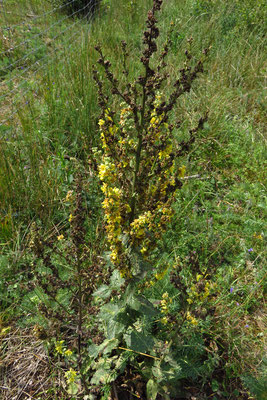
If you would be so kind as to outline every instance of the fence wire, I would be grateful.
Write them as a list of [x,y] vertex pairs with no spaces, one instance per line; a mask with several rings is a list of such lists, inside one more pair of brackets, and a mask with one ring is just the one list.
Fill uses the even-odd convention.
[[[0,86],[5,87],[6,91],[0,97],[0,102],[3,102],[6,98],[12,96],[14,99],[18,93],[20,98],[9,102],[7,106],[11,112],[4,120],[0,121],[0,126],[7,126],[6,124],[11,121],[21,107],[21,99],[26,97],[26,95],[34,89],[28,88],[23,89],[23,87],[27,81],[26,78],[26,73],[32,71],[30,77],[32,78],[49,64],[53,62],[55,58],[55,56],[67,54],[66,50],[70,49],[79,39],[81,35],[78,35],[76,29],[64,40],[62,49],[55,48],[51,51],[46,47],[46,54],[34,62],[25,67],[20,67],[20,72],[6,80],[4,78]],[[96,11],[95,6],[90,0],[86,5],[69,15],[52,24],[42,32],[38,33],[35,37],[39,37],[50,30],[56,25],[60,26],[61,23],[66,20],[72,18],[80,13],[85,14],[78,19],[78,18],[70,25],[63,29],[57,34],[52,37],[49,37],[49,45],[67,32],[71,31],[76,26],[86,21],[90,24]],[[37,52],[44,47],[42,45],[34,48],[28,53],[19,59],[15,63],[7,65],[7,68],[13,67]],[[79,0],[72,0],[62,6],[54,8],[50,11],[42,14],[35,17],[36,21],[39,18],[55,13],[67,6],[78,1]],[[12,89],[8,89],[8,86],[12,86],[18,80],[21,82]],[[6,54],[16,47],[11,47],[5,51]],[[4,0],[1,0],[2,12],[6,11],[3,9]],[[25,41],[17,46],[18,47],[29,41]],[[0,58],[1,56],[4,52],[0,52]],[[27,105],[27,101],[23,104]]]
[[[86,6],[75,12],[74,12],[69,16],[67,16],[63,18],[57,22],[53,24],[48,28],[41,32],[35,35],[29,39],[21,43],[22,46],[24,43],[31,42],[33,38],[38,37],[46,33],[53,27],[58,25],[64,21],[84,10],[89,6],[87,4]],[[26,60],[29,56],[34,54],[35,53],[39,50],[43,48],[43,45],[38,47],[34,48],[30,52],[26,54],[15,62],[10,64],[8,64],[6,68],[2,69],[2,71],[9,69],[14,66],[21,63],[21,61]],[[70,27],[66,28],[68,29],[63,30],[57,35],[56,35],[51,38],[48,39],[53,40],[57,38],[67,31]],[[91,8],[90,8],[87,14],[85,15],[90,15]],[[19,45],[11,48],[9,48],[13,50],[17,47],[19,47]],[[77,24],[78,23],[74,23],[71,27]],[[1,53],[7,53],[5,52],[7,51],[3,52]],[[5,82],[8,83],[9,81]]]
[[[50,11],[37,15],[33,15],[25,14],[27,15],[13,13],[11,14],[26,18],[25,17],[25,16],[29,18],[31,23],[36,22],[34,21],[48,16],[56,13],[70,5],[70,4],[75,3],[78,1],[76,0],[70,0],[69,2],[65,3],[62,5],[61,6],[52,8]],[[8,30],[13,29],[20,26],[25,24],[27,22],[23,21],[22,22],[14,25],[11,25],[7,23],[7,27],[3,26],[2,29],[6,29]],[[7,13],[5,10],[4,1],[6,0],[0,0],[0,2],[2,6],[2,10],[0,10],[0,13]]]
[[[85,7],[78,11],[74,12],[70,15],[68,15],[56,22],[51,25],[46,29],[32,36],[30,37],[32,38],[27,39],[12,47],[7,50],[2,50],[4,51],[0,52],[0,56],[7,53],[8,52],[13,51],[18,48],[24,45],[24,44],[31,43],[33,39],[35,39],[41,36],[45,33],[49,32],[52,28],[59,25],[64,21],[68,19],[88,7],[88,5],[85,6]],[[4,70],[10,69],[10,67],[12,67],[18,63],[22,60],[26,58],[33,53],[31,52],[27,54],[23,57],[24,58],[19,59],[14,63],[8,64],[8,65]],[[37,49],[34,49],[34,52],[38,51],[40,48],[37,47]]]

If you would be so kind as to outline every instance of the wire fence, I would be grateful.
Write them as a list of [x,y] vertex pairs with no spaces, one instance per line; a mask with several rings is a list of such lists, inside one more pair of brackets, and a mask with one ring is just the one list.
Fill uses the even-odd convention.
[[[38,15],[28,14],[23,14],[25,15],[13,13],[11,14],[16,15],[22,17],[26,17],[30,18],[30,22],[33,23],[37,20],[48,16],[56,13],[63,9],[66,9],[66,7],[72,5],[70,4],[75,3],[78,1],[76,0],[70,0],[70,1],[60,6],[52,8],[50,11]],[[29,21],[21,21],[23,22],[14,25],[12,24],[7,24],[7,26],[3,26],[2,29],[5,29],[10,30],[25,24],[25,23]],[[2,6],[2,10],[0,10],[0,13],[6,14],[9,12],[5,10],[5,5],[4,0],[0,0],[0,2]]]
[[[43,18],[52,17],[51,24],[35,34],[31,34],[30,37],[13,46],[7,47],[0,52],[0,106],[2,103],[0,114],[0,127],[8,127],[13,125],[15,116],[23,105],[22,100],[26,106],[28,102],[25,98],[33,91],[32,87],[27,87],[27,79],[29,75],[31,80],[51,63],[59,56],[63,57],[68,54],[67,50],[73,46],[80,39],[79,28],[84,30],[85,22],[89,29],[96,12],[101,12],[101,7],[96,8],[95,1],[89,0],[82,7],[77,7],[81,2],[78,0],[71,0],[60,6],[54,7],[44,13],[36,15],[30,14],[32,16],[31,25],[35,22],[40,26],[40,22]],[[8,24],[7,11],[5,0],[0,0],[0,15],[2,21],[1,26],[3,40],[5,40],[4,32],[11,32],[16,28],[25,26],[25,21],[14,25]],[[69,6],[76,6],[73,12],[66,14],[62,17],[62,12]],[[22,48],[22,54],[13,61],[12,57],[15,51]],[[46,36],[49,40],[47,44],[43,39]],[[57,48],[59,43],[61,43],[61,48]],[[102,2],[98,2],[99,7]],[[53,32],[56,26],[56,32]],[[15,16],[10,12],[11,16]]]
[[[31,36],[30,38],[25,40],[7,50],[11,50],[13,51],[17,48],[21,47],[26,44],[28,43],[32,43],[33,40],[37,38],[42,36],[50,31],[54,27],[62,24],[63,21],[65,21],[76,14],[88,8],[88,5],[87,5],[77,11],[73,12],[72,14],[68,15],[63,18],[52,24],[46,29],[36,34]],[[34,52],[38,51],[40,48],[37,47],[23,57],[17,60],[13,63],[8,64],[3,70],[7,70],[16,65],[25,59]],[[0,56],[6,53],[6,50],[2,50],[4,51],[0,52]]]

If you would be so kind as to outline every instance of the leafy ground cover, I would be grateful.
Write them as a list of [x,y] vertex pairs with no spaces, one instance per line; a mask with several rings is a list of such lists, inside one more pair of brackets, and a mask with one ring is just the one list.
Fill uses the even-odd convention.
[[[121,41],[126,40],[130,61],[127,79],[133,81],[142,74],[144,65],[140,64],[145,17],[153,1],[103,1],[104,7],[90,27],[83,21],[74,26],[80,38],[73,45],[69,35],[55,44],[62,51],[54,52],[44,71],[28,68],[26,81],[32,85],[26,99],[16,94],[16,105],[23,104],[14,118],[1,125],[0,154],[0,236],[1,241],[0,272],[1,341],[2,357],[0,392],[3,398],[66,399],[128,399],[138,397],[144,399],[266,399],[266,361],[264,357],[266,269],[266,154],[264,89],[266,69],[264,49],[266,38],[266,6],[264,1],[231,1],[209,0],[165,1],[159,16],[159,49],[169,39],[164,96],[172,92],[172,81],[178,78],[186,61],[185,50],[191,54],[193,66],[202,55],[202,49],[209,48],[203,72],[171,111],[171,121],[181,121],[173,131],[175,142],[188,140],[188,130],[193,128],[208,110],[208,117],[194,143],[179,161],[184,172],[182,188],[176,192],[172,218],[165,232],[161,232],[150,256],[153,267],[136,283],[120,275],[111,261],[102,208],[103,195],[96,165],[96,149],[101,147],[98,121],[101,113],[97,100],[97,89],[93,77],[93,67],[99,57],[94,47],[98,44],[112,64],[112,71],[121,84],[125,84],[125,54]],[[26,2],[17,14],[46,12],[45,3]],[[99,76],[110,98],[109,105],[113,111],[120,109],[120,101],[112,97],[104,72],[99,68]],[[33,32],[21,29],[12,36],[12,47],[22,42]],[[61,13],[37,26],[35,35],[63,17]],[[43,51],[49,51],[49,35],[34,38],[42,43]],[[4,86],[16,71],[0,74]],[[27,50],[20,46],[14,62],[25,56]],[[6,32],[1,46],[5,50],[11,43]],[[64,29],[74,21],[66,19],[57,29]],[[7,14],[13,24],[22,22],[13,14]],[[36,61],[26,57],[27,67]],[[1,72],[6,62],[1,58]],[[26,351],[29,357],[18,356]]]

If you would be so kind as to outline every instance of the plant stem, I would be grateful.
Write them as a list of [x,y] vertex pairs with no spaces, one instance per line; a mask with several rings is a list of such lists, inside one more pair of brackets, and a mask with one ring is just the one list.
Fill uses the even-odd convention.
[[142,105],[141,113],[140,124],[138,131],[138,144],[136,152],[135,161],[135,166],[133,182],[132,189],[132,194],[130,208],[131,206],[130,223],[133,222],[135,216],[136,196],[135,190],[137,186],[138,182],[138,176],[140,165],[141,158],[142,144],[144,125],[144,120],[146,101],[147,98],[146,85],[148,77],[148,67],[147,65],[146,70],[145,77],[143,86]]
[[78,363],[79,371],[81,371],[82,361],[81,349],[82,333],[82,285],[81,270],[81,266],[80,257],[78,256],[77,266],[78,278]]

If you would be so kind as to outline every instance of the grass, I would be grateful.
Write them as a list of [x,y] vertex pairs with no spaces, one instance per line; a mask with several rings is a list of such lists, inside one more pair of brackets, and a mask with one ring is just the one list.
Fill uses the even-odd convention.
[[[209,119],[193,150],[185,160],[187,176],[198,176],[187,181],[177,197],[174,219],[155,255],[158,271],[165,265],[176,266],[176,273],[189,294],[196,282],[196,272],[212,285],[212,296],[204,305],[197,294],[187,309],[200,320],[198,326],[188,328],[206,340],[204,344],[211,356],[206,366],[206,378],[190,381],[188,392],[192,394],[195,387],[199,397],[204,399],[207,393],[218,399],[252,398],[263,399],[266,394],[264,362],[263,357],[265,327],[264,318],[266,283],[266,187],[265,172],[266,168],[265,105],[266,70],[264,49],[266,45],[266,6],[263,1],[237,0],[232,2],[199,0],[176,1],[170,0],[164,5],[160,25],[163,42],[172,22],[174,26],[168,71],[172,77],[176,77],[183,62],[188,39],[193,38],[192,51],[196,59],[204,47],[212,46],[204,73],[187,96],[183,98],[175,109],[173,117],[186,116],[187,120],[179,133],[182,135],[188,125],[193,127],[200,115],[209,109]],[[137,77],[140,71],[138,60],[145,15],[152,1],[107,1],[90,27],[85,21],[66,19],[50,30],[47,29],[64,18],[63,13],[52,13],[48,18],[34,19],[33,15],[50,11],[51,3],[25,0],[21,2],[4,2],[6,12],[1,14],[2,39],[0,50],[6,52],[0,56],[1,89],[0,95],[4,94],[2,117],[4,121],[13,111],[15,116],[2,124],[0,132],[0,288],[3,297],[0,301],[3,327],[12,326],[12,331],[30,311],[25,283],[33,262],[29,248],[29,234],[33,222],[38,223],[45,238],[63,232],[69,218],[69,209],[64,200],[69,190],[73,190],[77,170],[84,171],[86,178],[94,171],[90,162],[93,148],[99,141],[97,122],[99,114],[96,90],[92,76],[92,66],[98,58],[93,46],[99,42],[112,63],[114,72],[123,82],[120,40],[127,40],[131,57],[130,75]],[[147,295],[158,300],[167,291],[177,297],[167,275],[147,291]],[[11,46],[15,48],[10,59],[16,65],[6,72],[6,53]],[[99,192],[95,190],[92,197],[88,188],[90,204],[99,204]],[[40,47],[40,51],[28,56],[29,48]],[[39,70],[37,62],[45,56],[45,61]],[[6,26],[20,24],[15,28],[7,31]],[[67,34],[52,39],[65,29]],[[20,66],[27,70],[21,78]],[[25,28],[31,22],[34,29]],[[179,308],[180,297],[175,304]]]

